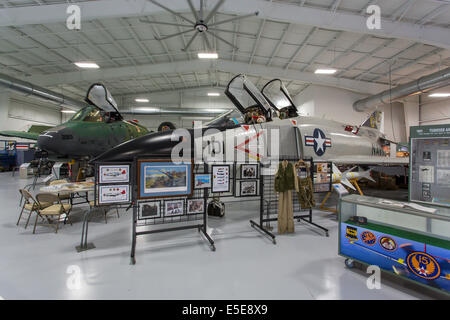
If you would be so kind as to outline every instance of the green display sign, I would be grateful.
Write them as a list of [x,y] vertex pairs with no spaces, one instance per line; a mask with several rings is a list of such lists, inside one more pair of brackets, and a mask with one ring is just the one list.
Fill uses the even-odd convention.
[[442,137],[450,137],[450,124],[441,124],[443,125],[421,126],[415,126],[410,128],[410,137],[413,138],[421,138]]

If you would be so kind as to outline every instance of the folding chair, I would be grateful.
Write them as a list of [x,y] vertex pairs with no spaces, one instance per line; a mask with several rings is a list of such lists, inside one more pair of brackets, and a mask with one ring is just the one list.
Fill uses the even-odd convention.
[[51,226],[55,228],[55,233],[57,233],[59,228],[59,224],[61,217],[61,215],[65,215],[65,221],[67,220],[72,225],[71,219],[69,214],[73,205],[65,203],[63,204],[58,196],[54,194],[48,193],[42,193],[35,196],[38,203],[52,203],[49,207],[42,209],[38,209],[34,227],[33,232],[34,234],[36,229],[38,218],[39,216],[47,219],[48,223],[45,225]]
[[[107,220],[108,210],[112,208],[114,206],[101,206],[95,207],[95,203],[94,201],[90,201],[89,203],[90,207],[90,211],[91,210],[95,208],[98,208],[102,210],[104,215],[105,220],[105,224],[107,224]],[[115,205],[116,211],[118,218],[120,218],[119,213],[118,207],[116,206]]]
[[24,211],[28,211],[28,216],[25,228],[26,229],[27,227],[32,213],[35,212],[37,213],[37,210],[46,208],[52,205],[52,203],[44,202],[40,203],[40,204],[35,200],[31,194],[31,193],[24,189],[19,189],[19,191],[21,195],[24,200],[20,214],[17,222],[16,225],[19,225],[21,219],[24,212]]

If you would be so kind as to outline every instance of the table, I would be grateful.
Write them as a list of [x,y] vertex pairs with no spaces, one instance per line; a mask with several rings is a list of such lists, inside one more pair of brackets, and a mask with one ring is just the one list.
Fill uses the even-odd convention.
[[[46,186],[40,188],[40,192],[49,193],[54,193],[60,195],[70,195],[70,205],[76,205],[85,203],[89,203],[88,194],[90,192],[94,192],[95,188],[94,182],[69,182],[56,185]],[[87,250],[95,248],[94,243],[87,243],[88,229],[88,221],[91,209],[86,212],[83,221],[81,240],[80,245],[76,247],[77,252],[81,252]],[[78,199],[79,198],[83,198],[86,200],[78,203],[73,203],[74,195],[78,195]],[[81,193],[85,193],[85,197],[79,195]]]

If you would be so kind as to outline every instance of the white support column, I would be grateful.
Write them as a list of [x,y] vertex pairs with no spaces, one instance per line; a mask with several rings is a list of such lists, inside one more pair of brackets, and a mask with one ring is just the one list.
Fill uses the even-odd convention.
[[9,91],[3,88],[0,88],[0,131],[3,130],[8,130],[9,128],[8,123],[9,103],[10,102],[9,95]]

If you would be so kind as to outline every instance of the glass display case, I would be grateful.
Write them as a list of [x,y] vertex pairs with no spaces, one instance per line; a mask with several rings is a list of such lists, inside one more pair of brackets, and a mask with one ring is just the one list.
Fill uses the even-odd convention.
[[396,201],[357,195],[350,195],[340,199],[339,230],[339,254],[347,258],[346,263],[350,268],[355,261],[370,265],[377,265],[383,270],[450,295],[450,208],[425,206],[413,203]]

